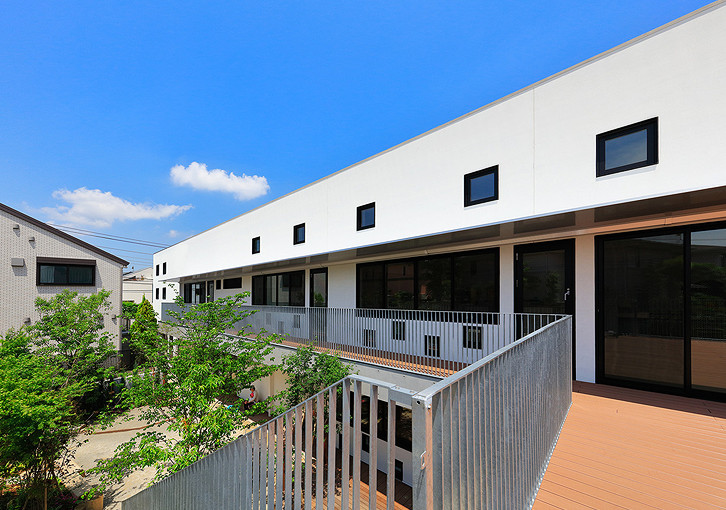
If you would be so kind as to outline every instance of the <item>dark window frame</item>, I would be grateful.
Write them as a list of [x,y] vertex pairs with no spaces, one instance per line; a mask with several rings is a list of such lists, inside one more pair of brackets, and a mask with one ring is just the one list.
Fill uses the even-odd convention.
[[[501,309],[501,298],[500,294],[501,284],[501,255],[499,247],[478,250],[454,252],[438,255],[387,260],[358,264],[356,266],[356,309],[386,309],[386,273],[386,265],[412,262],[414,266],[414,302],[413,309],[422,312],[430,312],[434,316],[438,313],[442,321],[444,316],[441,312],[450,311],[470,312],[470,311],[487,313],[486,319],[498,324],[498,314]],[[498,291],[495,295],[496,310],[462,310],[456,300],[455,264],[458,258],[473,255],[492,255],[496,255],[496,280],[494,284]],[[428,310],[420,308],[419,292],[420,284],[418,266],[419,261],[435,259],[438,258],[449,258],[451,265],[451,310]],[[381,280],[381,292],[382,302],[380,307],[363,307],[361,303],[361,273],[364,268],[381,264],[383,268],[383,276]],[[449,320],[459,320],[453,318]]]
[[[328,288],[329,284],[328,279],[328,268],[326,267],[322,268],[311,269],[309,277],[310,281],[309,298],[310,299],[309,304],[310,307],[328,307]],[[312,286],[313,278],[313,274],[325,274],[325,305],[320,306],[314,305],[315,301],[313,285]]]
[[[596,176],[601,177],[634,169],[654,165],[658,163],[658,117],[645,120],[596,135]],[[616,167],[610,169],[606,169],[606,156],[605,145],[607,141],[615,139],[646,129],[647,156],[645,160],[639,161]]]
[[[495,165],[490,167],[464,175],[464,207],[468,207],[474,205],[499,200],[499,190],[498,188],[499,180],[498,176],[499,172],[499,165]],[[494,175],[494,191],[493,196],[472,200],[471,195],[471,184],[472,180],[481,177],[487,176],[490,175]]]
[[157,300],[160,299],[160,291],[158,287],[155,290],[155,297]]
[[156,266],[156,276],[159,276],[160,274],[160,266],[158,263]]
[[165,299],[167,298],[166,293],[167,295],[166,289],[167,291],[166,287],[163,287],[162,290],[162,299],[166,300]]
[[238,289],[242,288],[242,277],[234,277],[232,278],[227,278],[223,279],[222,284],[222,289]]
[[251,252],[252,254],[256,254],[260,253],[261,245],[260,236],[259,236],[252,238],[251,245]]
[[[356,219],[357,231],[369,229],[375,227],[375,202],[371,202],[357,207]],[[362,225],[362,212],[369,209],[373,209],[373,220],[372,224],[366,225]]]
[[[306,239],[305,223],[294,225],[293,230],[293,245],[301,244],[305,243]],[[298,233],[302,230],[302,240],[298,240]]]
[[[260,275],[252,276],[252,293],[251,300],[253,305],[270,306],[278,306],[301,307],[305,307],[305,289],[306,285],[305,278],[306,278],[304,269],[297,271],[292,271],[277,273],[271,273]],[[267,287],[268,287],[266,279],[269,277],[278,277],[295,275],[297,276],[301,273],[302,281],[302,302],[299,304],[293,304],[281,305],[276,303],[274,304],[268,304]],[[260,296],[256,289],[257,285],[261,278],[262,284],[261,288],[262,292],[262,296]]]
[[162,274],[164,274],[164,276],[167,272],[167,263],[165,262],[163,262],[162,267]]
[[[71,259],[43,257],[36,257],[36,286],[70,286],[89,287],[96,286],[96,261],[91,259]],[[64,267],[68,268],[73,267],[92,267],[91,278],[91,283],[74,283],[70,282],[62,283],[50,282],[52,283],[41,282],[41,266],[45,266]]]

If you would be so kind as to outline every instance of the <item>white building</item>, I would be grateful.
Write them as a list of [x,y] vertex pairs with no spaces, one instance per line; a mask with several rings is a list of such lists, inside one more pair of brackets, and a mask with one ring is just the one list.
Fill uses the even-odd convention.
[[103,289],[110,291],[112,308],[105,320],[105,327],[113,335],[116,348],[120,348],[120,332],[117,317],[121,312],[122,268],[128,264],[125,260],[115,256],[3,204],[0,204],[0,252],[5,263],[0,286],[0,334],[4,334],[10,328],[16,329],[36,321],[38,317],[34,305],[36,298],[41,297],[47,299],[65,289],[76,291],[81,295],[89,295]]
[[149,301],[153,301],[153,272],[152,267],[148,267],[139,270],[126,273],[123,274],[122,291],[124,301],[131,301],[136,303],[140,303],[144,297]]
[[[726,2],[719,1],[423,134],[154,254],[155,289],[176,281],[188,302],[251,290],[253,304],[546,313],[566,313],[574,315],[574,375],[577,380],[625,385],[695,396],[717,397],[726,393],[726,98]],[[154,303],[158,313],[175,295],[171,292]]]

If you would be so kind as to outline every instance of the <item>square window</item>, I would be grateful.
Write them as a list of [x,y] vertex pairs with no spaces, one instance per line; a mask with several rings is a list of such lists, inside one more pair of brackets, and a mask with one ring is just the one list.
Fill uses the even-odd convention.
[[433,357],[440,358],[440,351],[441,337],[437,335],[424,335],[425,351],[425,355],[428,357]]
[[252,254],[255,254],[260,253],[260,237],[256,237],[252,239]]
[[401,481],[403,481],[403,463],[401,460],[395,459],[394,469],[395,475],[395,479]]
[[392,339],[397,340],[405,340],[405,322],[403,321],[394,320],[392,323]]
[[368,204],[364,205],[357,208],[357,230],[362,230],[375,227],[375,202]]
[[463,347],[471,349],[482,349],[482,343],[483,331],[482,327],[478,326],[473,326],[463,325]]
[[642,167],[656,164],[658,160],[657,139],[657,118],[647,120],[597,135],[596,140],[596,173],[598,177]]
[[498,199],[498,166],[493,166],[488,168],[464,175],[464,207],[487,202],[493,201]]
[[162,273],[165,274],[167,273],[167,264],[165,261],[163,264]]
[[305,224],[294,225],[293,232],[293,244],[301,244],[305,242]]

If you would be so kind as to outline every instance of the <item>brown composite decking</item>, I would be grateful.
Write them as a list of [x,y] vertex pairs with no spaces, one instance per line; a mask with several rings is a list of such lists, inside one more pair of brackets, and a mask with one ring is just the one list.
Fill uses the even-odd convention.
[[674,509],[726,509],[726,404],[607,386],[575,382],[572,405],[540,488],[534,507],[538,510],[555,508],[568,509],[636,509],[645,508]]

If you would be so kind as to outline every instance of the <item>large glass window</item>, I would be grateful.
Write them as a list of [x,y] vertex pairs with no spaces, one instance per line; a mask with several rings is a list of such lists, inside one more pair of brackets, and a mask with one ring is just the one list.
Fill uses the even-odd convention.
[[[184,284],[184,302],[194,304],[204,303],[208,301],[207,297],[208,293],[207,290],[208,287],[207,282],[197,282],[191,283]],[[210,288],[213,293],[214,282],[210,281]],[[211,295],[210,299],[214,299]]]
[[304,271],[293,272],[256,276],[252,280],[252,303],[258,305],[285,306],[304,306]]
[[405,262],[397,263],[395,262],[386,264],[386,308],[393,309],[413,309],[414,305],[414,266],[413,262]]
[[358,265],[358,307],[365,308],[478,311],[497,312],[499,308],[499,254],[498,249],[413,259],[397,260],[364,264]]
[[80,265],[60,263],[50,263],[40,262],[37,269],[38,272],[37,285],[89,285],[91,286],[95,284],[95,263],[91,265]]
[[417,264],[418,284],[417,283],[418,297],[418,308],[425,310],[442,310],[446,311],[452,309],[452,281],[451,276],[452,268],[451,257],[436,257],[428,259],[420,259]]
[[499,253],[497,249],[485,252],[455,256],[453,260],[454,264],[454,310],[499,312]]
[[327,269],[315,269],[310,271],[310,307],[327,307],[328,300],[327,293],[327,282],[328,276]]
[[726,392],[726,229],[692,232],[691,237],[691,282],[690,287],[691,323],[691,384],[694,389],[722,392]]
[[608,378],[678,387],[682,387],[684,380],[684,310],[683,294],[684,284],[684,233],[663,235],[651,235],[621,239],[610,239],[603,242],[603,289],[604,373]]
[[597,135],[596,142],[597,160],[596,164],[598,177],[654,164],[658,162],[657,145],[657,118],[655,118]]

